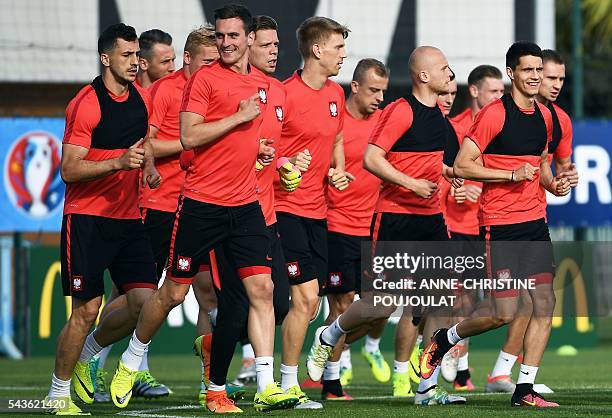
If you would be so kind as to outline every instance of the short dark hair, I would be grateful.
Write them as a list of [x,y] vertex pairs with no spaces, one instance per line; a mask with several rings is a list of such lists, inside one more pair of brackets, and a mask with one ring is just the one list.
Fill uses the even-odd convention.
[[542,52],[543,63],[550,61],[557,64],[564,65],[565,63],[564,59],[562,57],[557,51],[549,49],[543,49]]
[[518,41],[511,45],[506,54],[506,66],[514,70],[519,63],[521,57],[526,56],[533,56],[542,58],[542,52],[539,46],[533,42],[525,41]]
[[272,17],[265,15],[259,15],[253,17],[252,22],[251,31],[255,32],[259,30],[278,30],[278,25],[276,21]]
[[98,40],[98,53],[100,54],[109,52],[113,50],[116,44],[117,39],[122,39],[129,42],[136,41],[138,38],[135,29],[131,26],[126,25],[123,23],[119,23],[107,27],[101,34]]
[[296,35],[298,44],[298,49],[303,59],[310,57],[312,46],[324,40],[334,33],[342,34],[343,38],[347,38],[350,31],[347,27],[329,18],[325,17],[314,16],[307,19],[301,23],[296,31]]
[[172,38],[170,34],[159,29],[153,29],[142,32],[139,38],[140,56],[148,60],[152,58],[153,54],[153,49],[154,45],[159,43],[164,44],[170,46],[172,45]]
[[239,4],[229,4],[215,10],[214,11],[214,20],[215,22],[220,19],[224,19],[237,18],[243,21],[244,28],[245,32],[248,33],[252,30],[253,23],[253,19],[252,15],[250,11],[246,6]]
[[384,64],[378,60],[371,58],[360,59],[354,71],[353,75],[352,80],[362,84],[368,70],[373,69],[376,74],[381,77],[388,78],[390,73],[389,68]]
[[502,79],[502,74],[500,70],[496,67],[491,65],[479,65],[471,71],[468,77],[468,85],[474,85],[478,87],[482,84],[482,81],[486,78],[491,78]]

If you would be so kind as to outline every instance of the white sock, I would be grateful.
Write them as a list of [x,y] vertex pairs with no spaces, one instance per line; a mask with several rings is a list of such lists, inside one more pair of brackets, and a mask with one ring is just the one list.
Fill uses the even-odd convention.
[[83,362],[87,362],[93,357],[101,351],[103,347],[98,344],[93,335],[94,331],[87,336],[82,350],[80,356],[79,361]]
[[335,346],[338,341],[346,332],[340,327],[339,322],[340,317],[338,317],[331,325],[324,329],[321,335],[321,339],[327,344],[331,346]]
[[448,340],[452,345],[456,345],[458,342],[462,340],[462,339],[457,333],[457,325],[453,326],[447,330],[447,336]]
[[342,352],[340,359],[340,363],[342,368],[348,369],[352,369],[351,356],[350,346],[347,346]]
[[243,359],[253,359],[255,358],[255,354],[252,346],[250,343],[242,346],[242,355]]
[[255,364],[257,377],[258,393],[263,392],[270,383],[274,383],[274,379],[273,372],[274,371],[273,364],[274,358],[270,356],[255,357]]
[[401,361],[394,360],[394,373],[402,374],[404,373],[408,373],[409,369],[409,361],[403,362],[399,362]]
[[323,380],[336,380],[340,379],[340,361],[335,362],[327,361],[324,369]]
[[420,347],[421,344],[423,340],[423,336],[422,334],[418,334],[416,340],[415,345],[416,347]]
[[281,377],[281,386],[282,390],[287,391],[291,387],[297,385],[299,386],[298,377],[298,366],[288,366],[282,363],[280,367]]
[[109,355],[113,345],[112,344],[102,348],[102,350],[97,354],[98,360],[98,369],[103,369],[108,356]]
[[212,327],[216,327],[216,322],[217,318],[218,310],[217,308],[213,308],[212,310],[208,311],[209,320]]
[[523,384],[525,383],[530,384],[534,384],[536,376],[538,371],[538,367],[525,365],[526,364],[521,364],[520,367],[519,378],[518,376],[517,384]]
[[469,369],[468,358],[469,353],[465,353],[463,356],[459,357],[458,362],[458,366],[457,370],[460,371],[468,370]]
[[379,351],[380,347],[379,348],[380,338],[373,338],[368,335],[366,335],[365,339],[365,343],[364,347],[366,352],[371,353],[378,351]]
[[48,397],[53,399],[64,398],[70,398],[70,393],[71,379],[64,380],[57,378],[53,372],[52,378],[51,385],[50,389],[48,393]]
[[121,356],[121,360],[125,367],[133,371],[138,371],[144,355],[147,350],[149,343],[143,343],[139,341],[136,335],[136,331],[134,331],[127,348]]
[[495,377],[505,375],[511,375],[513,365],[514,365],[518,357],[507,353],[502,350],[501,349],[497,359],[493,370],[490,377]]
[[210,391],[219,392],[224,391],[226,390],[226,386],[225,384],[221,385],[218,385],[214,384],[211,380],[208,390]]
[[430,378],[426,379],[421,378],[418,388],[419,393],[424,393],[428,389],[433,386],[437,385],[438,381],[438,377],[440,372],[440,366],[437,366]]
[[142,371],[149,370],[148,361],[148,352],[149,348],[148,345],[143,356],[139,367],[139,371]]

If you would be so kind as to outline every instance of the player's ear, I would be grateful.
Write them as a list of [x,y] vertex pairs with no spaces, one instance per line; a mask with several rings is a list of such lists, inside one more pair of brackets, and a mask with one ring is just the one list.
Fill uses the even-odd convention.
[[145,58],[141,57],[139,57],[139,66],[142,71],[146,71],[148,68],[148,62]]
[[320,59],[321,55],[321,48],[319,44],[316,43],[312,45],[311,51],[314,57],[315,57],[318,59]]
[[252,46],[254,42],[255,38],[255,33],[256,32],[252,31],[247,34],[247,42],[248,46]]
[[350,85],[351,91],[353,94],[357,94],[358,90],[359,84],[357,81],[353,80]]
[[100,60],[103,66],[106,67],[110,67],[110,62],[109,55],[106,53],[101,53],[100,56]]
[[428,83],[430,80],[430,76],[428,72],[424,71],[420,71],[418,77],[419,75],[419,79],[424,83]]
[[188,51],[184,51],[183,60],[186,65],[189,65],[191,62],[191,57],[189,52]]
[[478,88],[474,85],[470,85],[468,89],[471,97],[474,99],[478,97]]
[[513,68],[512,70],[510,67],[506,67],[506,72],[508,76],[511,80],[514,80]]

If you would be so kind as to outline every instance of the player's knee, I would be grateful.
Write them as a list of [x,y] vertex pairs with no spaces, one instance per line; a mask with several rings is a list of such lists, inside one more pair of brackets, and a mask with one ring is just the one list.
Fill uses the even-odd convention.
[[99,312],[99,305],[89,303],[78,308],[74,310],[70,320],[74,324],[80,327],[87,328],[85,329],[89,330],[95,322],[98,316]]
[[556,301],[555,293],[551,291],[544,294],[538,295],[533,305],[533,314],[537,317],[551,317],[553,313]]
[[251,303],[256,302],[262,303],[263,302],[268,303],[273,301],[274,284],[273,281],[269,279],[256,280],[256,285],[251,288],[249,292],[249,296],[251,300]]
[[179,305],[184,301],[188,289],[188,285],[185,290],[184,286],[174,285],[165,285],[160,288],[159,295],[161,303],[165,310],[169,312],[173,308]]
[[352,303],[354,299],[354,292],[349,292],[345,294],[344,294],[339,298],[338,303],[338,309],[340,313],[344,313],[349,307]]

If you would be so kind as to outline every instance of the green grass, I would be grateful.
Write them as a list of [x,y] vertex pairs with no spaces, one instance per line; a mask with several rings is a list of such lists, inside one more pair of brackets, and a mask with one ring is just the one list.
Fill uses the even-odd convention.
[[[417,407],[409,400],[392,399],[391,394],[391,383],[380,384],[374,380],[359,353],[353,352],[354,382],[347,390],[356,400],[352,402],[325,402],[325,411],[273,411],[265,415],[296,417],[317,416],[351,417],[408,416],[446,417],[469,417],[490,418],[504,416],[545,416],[565,417],[588,416],[612,416],[612,349],[608,347],[596,349],[582,349],[577,357],[559,357],[553,352],[546,353],[537,381],[546,384],[556,391],[547,398],[559,402],[562,406],[554,410],[531,410],[520,408],[509,408],[509,395],[489,395],[482,392],[488,370],[493,364],[497,353],[492,351],[473,351],[470,355],[470,365],[473,369],[473,381],[478,391],[467,395],[468,405]],[[132,400],[127,410],[119,410],[111,404],[98,404],[83,406],[95,416],[119,415],[130,417],[183,417],[208,415],[206,411],[197,404],[197,392],[199,385],[199,366],[195,357],[186,354],[182,356],[151,356],[150,363],[153,374],[161,381],[173,389],[174,394],[167,398],[146,401],[137,398]],[[43,399],[47,392],[53,365],[53,358],[32,358],[22,361],[0,360],[0,410],[6,411],[7,399]],[[247,397],[238,403],[245,411],[244,416],[262,416],[254,411],[251,403],[255,387],[248,387]],[[9,415],[17,417],[39,416],[11,411]],[[235,374],[239,365],[235,360],[229,375]],[[316,400],[320,394],[317,390],[307,392]],[[116,365],[116,358],[111,357],[108,362],[109,367]],[[386,356],[388,361],[393,361],[389,352]],[[109,376],[115,371],[109,369]]]

